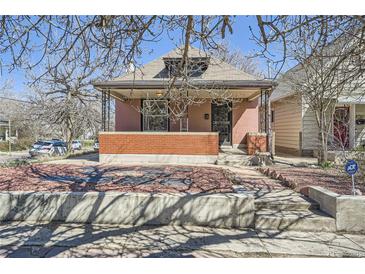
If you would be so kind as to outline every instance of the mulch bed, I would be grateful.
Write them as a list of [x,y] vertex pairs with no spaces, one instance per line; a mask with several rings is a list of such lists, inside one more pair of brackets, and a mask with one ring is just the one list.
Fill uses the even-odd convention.
[[[305,193],[308,186],[320,186],[339,194],[352,195],[352,186],[351,177],[345,174],[339,170],[334,168],[328,169],[315,168],[293,167],[270,166],[268,169],[271,176],[277,178],[289,187],[296,190]],[[356,184],[356,188],[361,191],[362,195],[365,195],[365,186],[364,179],[358,179]],[[261,168],[261,172],[267,172],[267,168]]]
[[149,166],[83,166],[51,164],[34,164],[13,168],[0,168],[0,191],[41,191],[60,192],[69,191],[80,192],[99,191],[143,192],[192,193],[221,193],[233,191],[232,184],[226,177],[222,169],[218,168],[170,166],[159,167]]

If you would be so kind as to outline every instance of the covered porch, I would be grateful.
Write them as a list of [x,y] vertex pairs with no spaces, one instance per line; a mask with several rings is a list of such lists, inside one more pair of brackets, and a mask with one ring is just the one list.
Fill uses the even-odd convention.
[[[100,162],[141,162],[145,161],[149,162],[194,163],[213,163],[217,161],[220,147],[237,148],[246,151],[248,134],[263,132],[268,132],[269,127],[261,127],[262,123],[267,125],[269,120],[269,107],[262,108],[269,96],[272,81],[256,81],[251,86],[234,88],[230,92],[230,98],[222,101],[212,98],[208,90],[202,89],[189,91],[190,96],[194,97],[196,102],[187,106],[183,115],[175,116],[170,106],[175,103],[171,101],[163,87],[132,89],[121,86],[111,86],[107,84],[96,86],[102,93],[102,131],[99,136],[100,150]],[[110,125],[110,102],[113,98],[115,102],[115,129],[111,132]],[[260,115],[260,109],[266,109],[264,115]],[[265,121],[259,121],[264,117]]]

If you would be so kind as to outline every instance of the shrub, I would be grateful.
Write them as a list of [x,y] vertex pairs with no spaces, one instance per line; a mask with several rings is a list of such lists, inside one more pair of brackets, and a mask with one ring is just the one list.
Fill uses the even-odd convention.
[[24,159],[18,159],[4,163],[0,164],[0,167],[5,168],[9,168],[9,167],[13,168],[14,167],[18,167],[26,165],[29,165],[30,164],[28,160]]
[[321,168],[326,169],[332,168],[336,165],[334,163],[330,161],[326,161],[326,162],[320,164]]
[[84,148],[91,147],[93,146],[95,141],[93,140],[82,140],[81,143]]
[[[13,142],[11,145],[11,150],[14,151],[18,151],[25,150],[29,149],[32,144],[33,144],[34,140],[29,138],[23,138],[16,140],[14,144]],[[9,143],[6,141],[2,142],[0,142],[0,151],[4,152],[8,152],[9,148]]]

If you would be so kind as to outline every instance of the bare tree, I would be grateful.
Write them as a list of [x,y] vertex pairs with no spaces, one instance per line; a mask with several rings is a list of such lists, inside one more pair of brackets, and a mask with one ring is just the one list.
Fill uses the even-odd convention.
[[[346,35],[363,50],[363,45],[365,40],[361,33],[354,31],[363,29],[365,25],[365,16],[337,16],[333,15],[327,16],[320,15],[312,16],[303,15],[295,16],[285,16],[281,15],[275,16],[260,16],[256,16],[258,32],[254,30],[254,26],[250,27],[253,39],[256,41],[261,51],[258,55],[263,56],[273,64],[273,67],[276,71],[276,78],[285,68],[287,61],[291,61],[291,52],[290,48],[293,43],[301,42],[298,39],[302,37],[302,33],[306,35],[317,36],[321,36],[321,32],[325,29],[326,35],[326,39],[318,39],[319,43],[312,46],[314,51],[318,47],[319,49],[331,44],[344,35]],[[322,27],[327,25],[327,28]]]
[[[108,67],[109,77],[122,74],[124,67],[133,63],[138,64],[135,59],[143,53],[142,44],[157,41],[163,33],[168,34],[173,31],[181,30],[183,42],[199,42],[206,48],[212,48],[217,47],[217,38],[224,38],[227,32],[232,32],[231,26],[233,18],[229,16],[1,16],[0,25],[0,52],[1,64],[5,67],[11,69],[18,67],[31,69],[44,62],[48,56],[54,56],[54,61],[49,69],[55,69],[66,60],[71,61],[82,60],[86,63],[91,63],[96,56],[102,60],[104,65]],[[73,48],[83,48],[77,55],[72,54]],[[47,74],[49,70],[44,70],[35,80],[39,79]],[[9,54],[11,58],[3,58],[4,54]]]
[[247,73],[255,76],[258,78],[264,78],[264,74],[260,68],[255,55],[249,56],[251,55],[244,55],[242,51],[237,49],[231,49],[227,43],[224,43],[214,50],[213,50],[212,54],[222,61],[230,64],[239,70],[241,70]]
[[[31,113],[51,129],[51,132],[55,130],[61,132],[67,143],[68,149],[70,151],[72,141],[88,131],[94,134],[99,130],[101,122],[99,95],[93,88],[91,82],[100,77],[100,63],[97,61],[85,64],[81,60],[77,61],[72,57],[74,61],[66,59],[60,66],[54,67],[51,60],[48,61],[46,70],[49,72],[46,75],[34,83],[33,87],[35,95],[31,98],[33,110]],[[77,55],[77,51],[73,49],[73,56]],[[33,79],[37,77],[33,75]]]
[[322,20],[319,25],[304,25],[291,33],[291,38],[286,38],[286,54],[298,64],[295,67],[286,73],[282,80],[292,90],[300,96],[311,111],[315,114],[319,135],[318,139],[319,143],[319,162],[322,163],[326,162],[328,158],[328,150],[329,138],[333,136],[332,132],[333,120],[336,104],[340,96],[345,94],[349,95],[363,87],[365,83],[363,75],[364,71],[362,64],[365,58],[364,51],[365,44],[359,43],[363,36],[365,28],[357,29],[353,29],[351,35],[347,32],[333,40],[333,35],[337,32],[338,24],[330,25],[328,21]]
[[[191,64],[188,56],[189,46],[194,43],[198,43],[203,51],[219,48],[220,39],[224,39],[227,33],[232,33],[233,16],[207,16],[202,16],[2,16],[0,22],[0,61],[3,66],[11,70],[15,68],[23,68],[29,70],[40,66],[46,68],[32,78],[34,84],[50,84],[50,77],[54,80],[63,74],[63,68],[71,63],[81,63],[86,66],[97,64],[103,65],[104,71],[101,77],[107,79],[123,74],[125,67],[132,65],[138,69],[139,65],[136,60],[143,52],[142,44],[157,42],[162,33],[168,35],[172,32],[180,31],[181,37],[177,43],[185,45],[182,49],[181,60],[175,67],[176,73],[172,74],[171,80],[164,95],[176,102],[172,112],[177,116],[181,116],[186,107],[181,105],[188,105],[194,101],[188,94],[188,89],[196,90],[194,83],[190,79]],[[6,53],[11,56],[10,60],[3,57]],[[181,81],[181,85],[175,85],[176,80]],[[58,78],[57,84],[65,85],[65,81],[61,84]],[[53,62],[48,62],[50,55]],[[66,87],[67,90],[73,87]]]

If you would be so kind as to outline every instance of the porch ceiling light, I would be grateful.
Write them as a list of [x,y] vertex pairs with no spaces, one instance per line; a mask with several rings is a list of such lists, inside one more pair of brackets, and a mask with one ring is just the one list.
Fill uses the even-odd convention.
[[161,91],[157,91],[156,94],[157,97],[161,97],[163,94],[163,92]]

